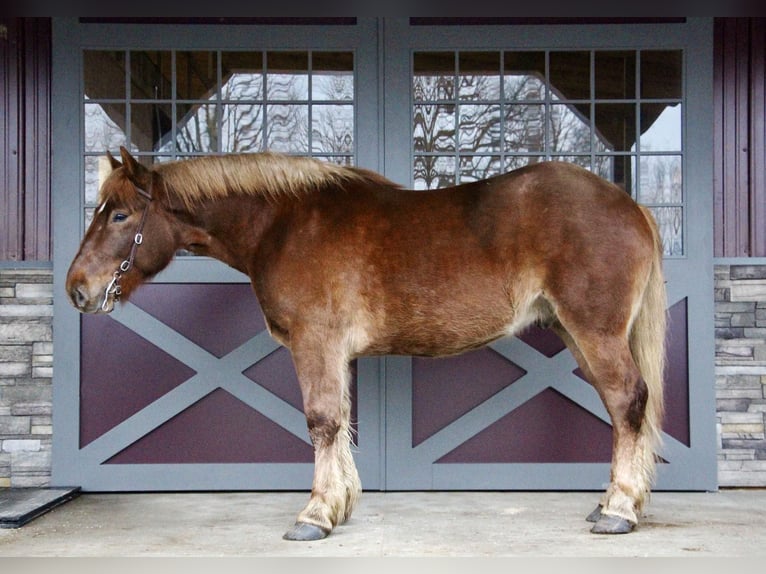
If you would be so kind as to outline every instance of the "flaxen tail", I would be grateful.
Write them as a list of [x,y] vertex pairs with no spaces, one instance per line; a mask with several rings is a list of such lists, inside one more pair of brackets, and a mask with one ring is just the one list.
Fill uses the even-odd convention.
[[667,322],[667,300],[664,276],[662,270],[663,245],[655,219],[647,208],[640,207],[651,228],[654,238],[654,255],[650,274],[639,309],[632,325],[630,337],[630,349],[648,389],[648,399],[643,423],[639,438],[640,459],[638,463],[646,485],[647,492],[655,477],[656,456],[661,443],[664,402],[663,394],[665,361],[665,346]]

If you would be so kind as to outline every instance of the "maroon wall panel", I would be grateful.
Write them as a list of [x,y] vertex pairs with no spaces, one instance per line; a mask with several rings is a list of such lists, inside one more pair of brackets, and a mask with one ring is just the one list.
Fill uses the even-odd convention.
[[714,80],[715,126],[714,140],[715,156],[714,167],[715,219],[715,257],[766,257],[766,146],[765,142],[766,78],[766,18],[716,18],[715,23]]
[[0,261],[49,261],[51,256],[50,165],[50,110],[51,18],[1,18],[0,23],[0,174]]
[[194,371],[108,316],[100,315],[82,316],[81,339],[80,425],[80,447],[85,446],[159,398],[194,375]]
[[218,389],[202,399],[109,460],[110,464],[231,463],[313,463],[313,450],[311,446],[288,432],[224,390]]

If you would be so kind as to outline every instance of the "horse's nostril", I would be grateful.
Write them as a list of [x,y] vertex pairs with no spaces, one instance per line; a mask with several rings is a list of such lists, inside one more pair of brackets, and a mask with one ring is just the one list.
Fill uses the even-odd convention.
[[84,292],[81,287],[73,287],[70,292],[70,298],[77,308],[83,308],[87,302],[87,298]]

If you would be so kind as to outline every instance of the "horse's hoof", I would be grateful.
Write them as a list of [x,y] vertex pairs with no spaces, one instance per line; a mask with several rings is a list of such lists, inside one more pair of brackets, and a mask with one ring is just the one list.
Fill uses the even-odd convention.
[[634,524],[624,518],[616,516],[602,514],[590,531],[596,534],[624,534],[629,533],[634,529]]
[[597,523],[602,516],[602,509],[603,507],[600,503],[586,518],[586,522]]
[[329,535],[330,531],[312,524],[300,522],[296,522],[292,528],[283,535],[283,539],[294,541],[311,541],[323,539]]

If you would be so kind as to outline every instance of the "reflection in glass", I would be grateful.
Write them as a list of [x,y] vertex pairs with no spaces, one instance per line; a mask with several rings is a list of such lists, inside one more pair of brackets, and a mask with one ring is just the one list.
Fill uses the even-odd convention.
[[636,51],[596,51],[595,56],[595,98],[600,99],[636,99]]
[[459,151],[469,151],[473,152],[484,151],[496,151],[500,149],[501,124],[500,119],[500,106],[495,104],[490,105],[464,104],[460,106],[459,131]]
[[263,98],[263,54],[259,52],[221,52],[222,80],[221,97],[225,100],[259,100]]
[[590,98],[590,52],[567,51],[569,52],[550,52],[550,86],[553,99],[570,100]]
[[84,177],[85,199],[85,204],[92,206],[97,204],[99,191],[105,179],[112,171],[111,165],[107,157],[103,156],[86,156],[84,163]]
[[131,105],[131,143],[139,149],[143,151],[147,150],[156,151],[160,150],[170,142],[172,126],[172,107],[170,103],[140,103]]
[[650,207],[651,210],[657,221],[663,243],[665,256],[677,256],[683,254],[683,209],[680,207]]
[[500,96],[500,52],[461,52],[459,56],[459,99],[473,101],[480,100],[498,100]]
[[478,155],[474,156],[461,156],[459,162],[460,184],[464,183],[484,179],[498,175],[502,173],[502,159],[498,156],[491,156]]
[[545,100],[545,54],[541,52],[506,52],[504,56],[504,93],[503,97],[505,101],[516,101]]
[[293,104],[274,104],[267,106],[266,141],[266,147],[270,150],[288,153],[308,153],[308,106]]
[[267,99],[272,100],[308,100],[308,52],[267,52]]
[[682,113],[682,104],[671,105],[661,104],[647,104],[641,103],[641,133],[640,142],[642,151],[672,151],[677,152],[681,151]]
[[353,157],[349,155],[343,156],[317,156],[316,159],[327,162],[332,163],[339,165],[350,167],[354,165]]
[[217,84],[217,52],[195,51],[184,52],[176,52],[176,87],[178,99],[195,100],[210,99],[215,97],[215,91]]
[[549,134],[550,140],[549,148],[551,152],[567,153],[590,152],[591,145],[590,106],[579,106],[554,104],[550,108]]
[[97,51],[85,50],[83,54],[83,64],[84,94],[87,99],[125,99],[125,61],[126,53],[122,51]]
[[455,185],[456,161],[454,156],[415,156],[414,160],[413,173],[414,189],[418,190],[437,189],[453,185]]
[[342,154],[352,153],[354,148],[354,109],[352,105],[315,105],[312,109],[312,152],[319,153]]
[[226,104],[222,108],[221,151],[227,153],[238,153],[263,151],[263,106],[258,104]]
[[518,156],[506,156],[504,167],[504,171],[507,172],[532,164],[538,163],[544,159],[542,156],[532,155],[527,156],[523,155]]
[[217,106],[212,104],[190,104],[178,103],[176,107],[177,117],[176,149],[182,153],[216,152],[218,147],[218,131]]
[[319,100],[352,101],[354,97],[354,61],[352,52],[313,52],[312,57],[312,100]]
[[413,128],[414,150],[418,152],[435,152],[454,151],[456,146],[455,137],[455,105],[414,104]]
[[626,155],[622,156],[608,155],[598,155],[595,159],[593,172],[614,183],[632,195],[634,188],[633,174],[634,164],[633,156]]
[[413,97],[415,101],[432,101],[451,100],[455,98],[455,55],[451,52],[416,52],[413,57]]
[[641,98],[682,99],[682,50],[647,50],[640,52],[641,86]]
[[544,126],[545,118],[545,107],[541,104],[511,104],[505,106],[505,121],[503,139],[503,150],[514,152],[543,152],[545,148]]
[[172,96],[172,51],[131,51],[130,56],[130,87],[132,99],[163,99],[170,100]]
[[595,122],[596,136],[607,151],[634,151],[636,128],[636,112],[634,104],[597,104],[595,106]]
[[640,181],[639,202],[649,204],[679,204],[682,200],[682,167],[681,156],[669,155],[659,155],[657,156],[641,156],[640,161]]
[[574,155],[576,156],[551,156],[551,161],[556,161],[561,162],[572,163],[589,170],[591,170],[591,159],[589,155],[580,156]]
[[100,104],[84,103],[84,151],[89,152],[102,152],[106,150],[116,150],[122,145],[126,145],[126,135],[123,127],[126,121],[124,104]]

